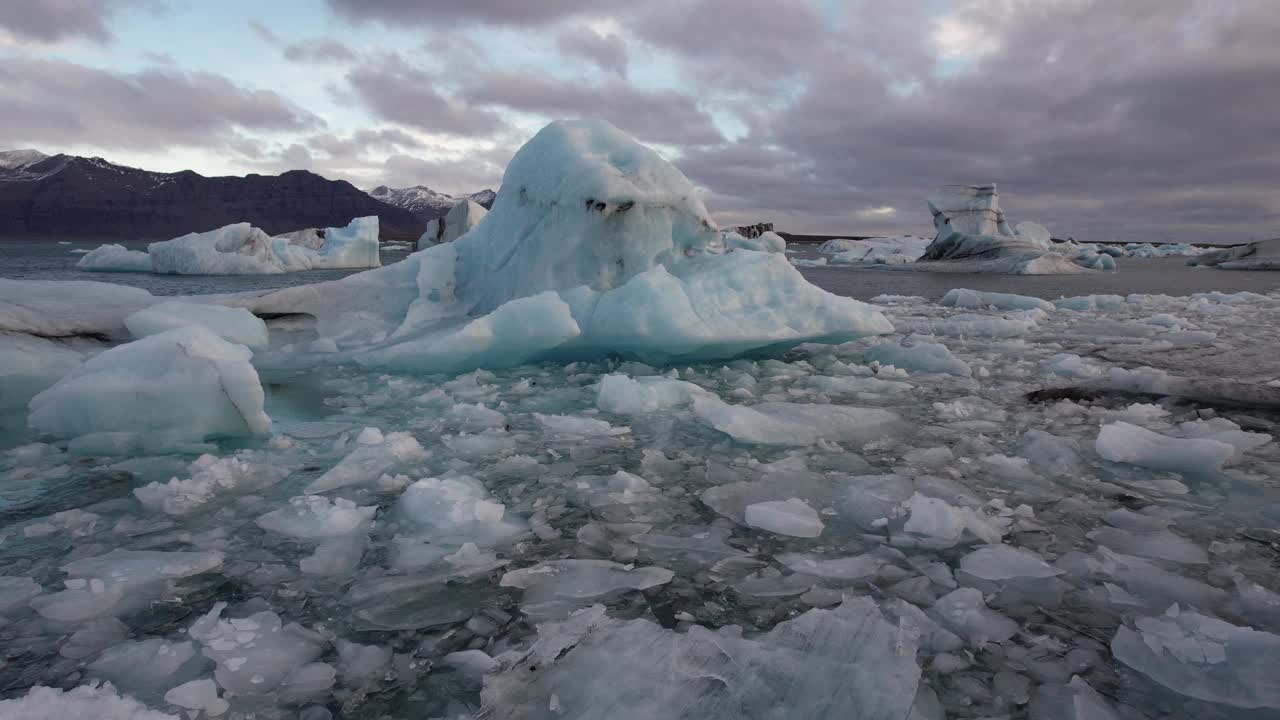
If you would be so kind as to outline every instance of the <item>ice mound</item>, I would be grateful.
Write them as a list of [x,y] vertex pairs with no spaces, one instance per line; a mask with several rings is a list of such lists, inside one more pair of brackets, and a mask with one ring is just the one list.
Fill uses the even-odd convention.
[[231,300],[257,312],[303,312],[317,317],[317,331],[341,351],[327,359],[417,371],[459,371],[472,368],[510,366],[537,359],[620,355],[652,363],[733,356],[749,350],[789,346],[809,341],[838,342],[893,330],[881,313],[857,301],[832,295],[809,284],[782,254],[738,250],[726,251],[692,184],[670,164],[603,121],[553,122],[532,138],[511,160],[492,211],[470,232],[455,241],[425,249],[390,267],[331,282]]
[[418,239],[416,249],[422,250],[434,245],[453,241],[463,236],[476,227],[489,211],[469,197],[454,205],[444,217],[431,220],[426,230]]
[[1275,681],[1274,669],[1280,660],[1280,636],[1246,627],[1240,627],[1192,610],[1182,610],[1175,604],[1162,616],[1138,618],[1132,629],[1122,624],[1112,641],[1111,649],[1117,659],[1173,691],[1191,697],[1239,708],[1280,710],[1280,686]]
[[921,256],[915,269],[925,269],[1031,275],[1080,273],[1088,271],[1052,250],[1048,231],[1034,223],[1021,223],[1016,232],[1009,224],[999,205],[996,185],[953,185],[940,188],[928,202],[938,234]]
[[171,301],[156,304],[125,317],[125,324],[135,338],[141,338],[161,333],[172,329],[190,326],[204,327],[228,342],[243,345],[252,350],[265,350],[268,345],[268,330],[264,322],[246,310],[215,305]]
[[83,255],[75,266],[81,270],[105,272],[153,272],[154,270],[150,256],[147,252],[130,250],[119,244],[104,244]]
[[694,384],[664,377],[647,377],[631,378],[623,375],[613,374],[602,378],[598,387],[596,403],[601,410],[622,415],[631,415],[668,410],[689,406],[695,398],[712,398],[713,394]]
[[684,633],[664,629],[647,620],[620,621],[605,617],[601,605],[579,611],[562,623],[539,624],[537,640],[529,650],[498,656],[498,669],[485,676],[481,699],[487,717],[529,720],[559,718],[613,718],[620,720],[661,717],[817,720],[821,718],[854,717],[864,720],[898,720],[909,716],[920,679],[916,636],[888,623],[872,600],[850,597],[833,610],[811,610],[751,639],[730,628],[714,631],[695,625]]
[[54,688],[41,686],[33,687],[23,696],[7,700],[0,700],[0,718],[7,720],[68,720],[72,718],[91,718],[95,720],[179,720],[179,716],[152,710],[130,697],[117,694],[110,682],[102,685],[84,685],[65,691]]
[[22,333],[47,338],[61,338],[75,336],[89,336],[121,340],[129,336],[123,322],[127,316],[154,303],[155,299],[147,290],[119,284],[82,281],[31,281],[0,279],[0,332]]
[[482,483],[468,476],[444,478],[426,478],[417,481],[407,487],[397,502],[397,510],[408,522],[410,532],[418,532],[435,543],[457,547],[469,542],[488,545],[510,537],[520,531],[520,526],[505,518],[506,507],[492,498]]
[[727,249],[741,249],[783,254],[786,250],[786,241],[783,237],[772,231],[765,231],[757,236],[749,238],[735,232],[723,232],[722,241]]
[[1226,270],[1280,270],[1280,238],[1276,238],[1232,247],[1220,250],[1211,250],[1195,256],[1188,260],[1187,264],[1213,267]]
[[[202,275],[233,275],[276,274],[316,269],[375,268],[380,266],[377,216],[354,218],[346,227],[298,231],[274,237],[247,223],[232,224],[211,231],[191,233],[174,239],[150,244],[147,253],[152,271],[165,274]],[[142,262],[131,254],[128,259],[140,266]]]
[[38,431],[62,438],[77,438],[82,445],[100,448],[161,445],[166,442],[198,442],[211,437],[262,434],[270,431],[270,418],[263,412],[264,392],[250,360],[253,353],[243,346],[231,344],[204,328],[195,326],[171,330],[110,349],[86,362],[31,400],[29,424]]

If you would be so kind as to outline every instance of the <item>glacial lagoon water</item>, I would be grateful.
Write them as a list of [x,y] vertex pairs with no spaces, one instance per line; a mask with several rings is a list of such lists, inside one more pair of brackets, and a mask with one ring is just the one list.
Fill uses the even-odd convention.
[[[1279,276],[1186,268],[1183,259],[1121,259],[1116,273],[1042,277],[957,275],[837,268],[804,268],[812,283],[860,299],[897,294],[883,305],[894,334],[838,345],[669,368],[606,360],[443,375],[388,373],[347,366],[262,372],[272,439],[211,445],[207,451],[104,458],[34,441],[15,416],[0,434],[0,699],[36,686],[70,689],[105,680],[143,705],[174,713],[178,698],[238,717],[733,718],[917,717],[1260,719],[1280,711],[1272,670],[1280,659],[1280,585],[1276,580],[1280,494],[1276,412],[1122,397],[1029,404],[1024,393],[1109,376],[1136,382],[1157,374],[1222,375],[1235,360],[1280,344]],[[78,273],[72,245],[0,244],[0,277],[122,282],[162,295],[237,292],[342,277],[345,271],[234,278]],[[1041,297],[1139,293],[1132,300],[1039,311],[996,306],[943,307],[936,301],[954,287]],[[307,337],[307,324],[288,317],[271,322],[272,345]]]
[[[918,295],[934,301],[956,286],[991,292],[1014,293],[1050,299],[1092,294],[1158,294],[1179,295],[1215,291],[1231,293],[1245,291],[1264,294],[1280,287],[1280,274],[1262,271],[1224,271],[1186,266],[1185,258],[1118,258],[1118,271],[1075,275],[1031,276],[925,273],[845,266],[801,268],[801,272],[811,282],[831,292],[866,301],[880,295]],[[358,271],[348,270],[326,270],[278,275],[240,276],[179,276],[150,274],[85,272],[74,268],[81,255],[71,251],[97,248],[98,242],[55,243],[47,241],[0,241],[0,278],[36,280],[85,280],[120,283],[143,288],[156,295],[179,295],[225,293],[278,288],[340,278]],[[407,245],[395,244],[382,249],[383,264],[397,262],[409,254]],[[816,245],[793,245],[790,257],[811,259],[825,257],[816,251]],[[146,243],[122,243],[131,249],[145,250]]]

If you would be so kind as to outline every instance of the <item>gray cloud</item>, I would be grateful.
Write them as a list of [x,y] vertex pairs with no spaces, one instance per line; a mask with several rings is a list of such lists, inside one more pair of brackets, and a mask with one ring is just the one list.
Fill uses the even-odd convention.
[[40,142],[56,146],[89,141],[102,148],[155,149],[172,145],[209,146],[230,143],[241,130],[292,131],[323,127],[323,121],[274,92],[241,88],[220,75],[157,68],[136,73],[114,73],[63,61],[10,57],[0,62],[0,135],[13,141]]
[[362,129],[346,137],[339,137],[333,134],[321,134],[308,138],[305,143],[308,148],[322,152],[333,158],[357,158],[371,151],[413,150],[425,147],[421,141],[399,128],[384,128],[378,130]]
[[330,62],[349,62],[356,59],[356,55],[352,49],[340,41],[333,38],[321,37],[308,39],[286,46],[283,50],[284,57],[290,61],[319,63]]
[[[1266,91],[1280,75],[1280,19],[1268,2],[1238,2],[1225,9],[1189,0],[1139,0],[1118,4],[1099,1],[1032,5],[986,18],[979,7],[969,19],[988,28],[999,46],[971,67],[922,79],[911,93],[892,86],[896,79],[878,59],[815,61],[796,100],[774,112],[738,145],[687,154],[681,167],[712,191],[712,204],[730,213],[757,212],[796,229],[853,233],[868,227],[857,210],[885,204],[899,209],[894,229],[928,231],[925,197],[935,186],[950,182],[999,182],[1004,205],[1015,220],[1036,219],[1058,234],[1101,239],[1237,240],[1280,233],[1280,212],[1272,189],[1280,162],[1280,94]],[[769,168],[789,161],[792,184],[769,181]],[[775,153],[753,156],[742,146],[771,147]]]
[[501,106],[520,111],[546,115],[558,119],[578,117],[601,117],[647,142],[699,145],[721,142],[723,138],[708,115],[691,96],[671,91],[643,91],[621,81],[609,81],[598,85],[559,81],[530,73],[495,73],[482,74],[474,78],[461,91],[462,96],[475,105]]
[[467,136],[486,136],[502,130],[505,125],[496,113],[485,109],[470,107],[457,99],[443,95],[435,89],[435,77],[409,64],[395,54],[357,65],[346,76],[351,93],[372,112],[382,119],[429,132]]
[[392,25],[412,24],[431,25],[448,25],[463,22],[477,22],[500,25],[522,26],[543,25],[572,16],[605,12],[612,6],[623,6],[628,3],[616,0],[532,0],[525,2],[512,2],[508,0],[434,0],[428,3],[417,0],[328,0],[329,6],[338,14],[348,19],[357,21],[376,20]]
[[158,4],[150,0],[8,0],[0,4],[0,26],[18,37],[41,42],[53,42],[76,37],[83,37],[100,42],[107,42],[112,38],[108,26],[111,16],[124,7],[130,5],[145,5],[154,7]]
[[562,55],[583,58],[591,61],[606,71],[616,73],[624,78],[627,72],[628,58],[626,44],[620,35],[602,36],[586,28],[579,27],[562,31],[557,38],[557,47]]

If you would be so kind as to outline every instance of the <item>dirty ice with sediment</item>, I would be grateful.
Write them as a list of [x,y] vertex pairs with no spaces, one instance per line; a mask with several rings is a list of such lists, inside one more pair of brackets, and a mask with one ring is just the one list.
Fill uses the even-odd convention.
[[[1280,341],[1280,295],[1097,295],[1048,300],[958,287],[938,302],[895,294],[864,303],[814,287],[787,261],[784,242],[720,232],[680,171],[604,122],[564,122],[546,127],[514,156],[491,212],[449,242],[427,244],[403,261],[330,282],[248,294],[159,298],[141,289],[98,283],[0,281],[0,412],[24,416],[0,455],[0,717],[203,718],[901,718],[998,717],[1045,719],[1274,717],[1280,710],[1280,585],[1277,581],[1280,373],[1265,349]],[[948,232],[936,254],[1007,266],[1045,265],[1039,229],[1026,225],[981,248],[982,232]]]

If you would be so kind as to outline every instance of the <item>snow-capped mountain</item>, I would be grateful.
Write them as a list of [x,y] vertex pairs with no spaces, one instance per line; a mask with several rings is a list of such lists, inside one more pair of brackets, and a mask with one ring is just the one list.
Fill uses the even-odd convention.
[[444,216],[456,203],[465,198],[470,199],[487,209],[491,207],[496,194],[493,190],[487,189],[471,194],[456,196],[438,192],[422,185],[397,189],[382,185],[369,192],[370,196],[385,203],[410,211],[422,221],[427,221]]
[[0,170],[19,170],[25,167],[41,161],[49,157],[37,150],[31,149],[19,149],[21,150],[0,151]]

